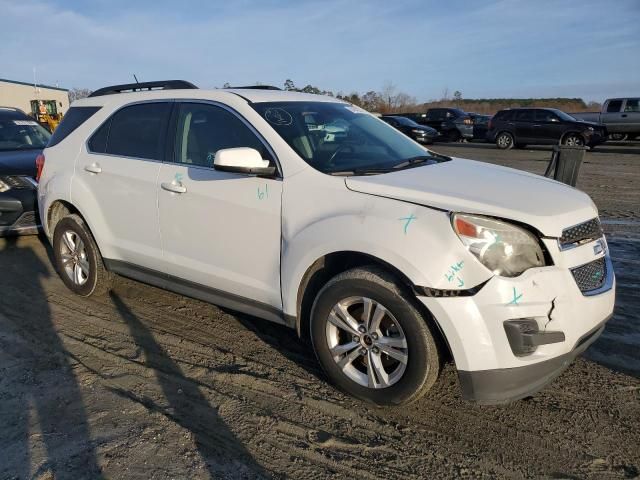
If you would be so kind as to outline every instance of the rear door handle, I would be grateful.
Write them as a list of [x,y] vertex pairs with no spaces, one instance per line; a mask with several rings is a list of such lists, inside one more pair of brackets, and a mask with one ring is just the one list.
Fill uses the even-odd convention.
[[95,174],[101,173],[102,169],[101,168],[98,164],[94,162],[93,164],[87,165],[84,167],[85,171]]
[[626,118],[627,116],[627,114],[622,114],[621,117]]
[[162,184],[161,182],[161,187],[165,190],[169,191],[169,192],[181,194],[186,193],[187,191],[186,187],[179,183],[167,182],[163,182]]
[[533,127],[539,127],[542,125],[538,124],[534,124]]

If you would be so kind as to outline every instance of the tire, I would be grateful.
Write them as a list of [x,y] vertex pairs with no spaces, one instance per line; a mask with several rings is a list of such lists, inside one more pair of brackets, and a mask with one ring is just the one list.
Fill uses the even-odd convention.
[[[332,278],[318,293],[311,312],[311,339],[318,360],[331,381],[342,390],[362,400],[379,405],[397,405],[410,403],[418,399],[432,387],[438,377],[440,368],[440,356],[433,331],[395,278],[380,268],[372,266],[348,270]],[[363,314],[368,303],[370,314],[366,323]],[[373,369],[368,368],[370,363],[377,366]],[[384,344],[394,342],[393,348]],[[337,312],[346,311],[349,317]]]
[[585,146],[585,141],[583,136],[578,133],[573,132],[565,135],[562,139],[561,144],[565,146]]
[[513,137],[510,133],[506,132],[500,132],[496,137],[495,141],[496,145],[499,149],[507,150],[513,148],[515,143]]
[[62,218],[56,225],[53,237],[53,251],[55,266],[61,279],[69,289],[78,295],[83,296],[98,295],[107,293],[111,286],[112,276],[105,268],[98,248],[93,237],[83,219],[77,213]]
[[447,136],[447,140],[450,142],[457,142],[461,140],[461,136],[460,132],[456,129],[453,129],[448,132]]
[[613,133],[608,136],[609,139],[613,141],[623,141],[627,140],[628,136],[627,134],[621,133]]

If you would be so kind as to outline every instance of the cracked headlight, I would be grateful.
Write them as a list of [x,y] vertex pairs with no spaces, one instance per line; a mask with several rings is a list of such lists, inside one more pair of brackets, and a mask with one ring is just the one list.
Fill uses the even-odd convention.
[[496,275],[514,278],[530,268],[545,266],[545,258],[537,238],[530,232],[520,227],[510,223],[483,216],[463,214],[454,214],[452,218],[453,228],[462,242],[473,255],[486,267]]

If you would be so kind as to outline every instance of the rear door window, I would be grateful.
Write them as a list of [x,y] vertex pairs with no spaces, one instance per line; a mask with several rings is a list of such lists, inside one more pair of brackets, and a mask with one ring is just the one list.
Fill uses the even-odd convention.
[[[114,155],[155,160],[163,160],[166,134],[168,122],[171,110],[171,103],[161,102],[153,102],[128,106],[116,112],[111,118],[106,145],[106,153]],[[98,144],[99,136],[96,140],[96,148],[101,148]],[[105,135],[100,129],[96,134]]]
[[71,107],[63,118],[61,122],[55,130],[46,147],[51,147],[57,145],[99,110],[102,107]]
[[620,111],[622,104],[622,100],[613,100],[608,103],[606,111],[608,113],[615,113]]
[[517,111],[515,119],[517,120],[515,121],[528,122],[532,122],[534,118],[533,111],[531,110],[519,110],[521,111]]

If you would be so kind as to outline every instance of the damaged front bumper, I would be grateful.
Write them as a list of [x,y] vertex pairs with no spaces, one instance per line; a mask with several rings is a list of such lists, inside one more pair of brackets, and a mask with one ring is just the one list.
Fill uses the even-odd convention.
[[[571,361],[597,339],[612,314],[615,300],[615,277],[604,239],[604,251],[594,256],[596,242],[589,243],[566,252],[559,251],[556,241],[548,240],[546,245],[554,260],[553,266],[530,269],[516,278],[492,277],[475,295],[451,297],[417,296],[435,318],[450,348],[456,364],[464,398],[482,403],[504,403],[531,395],[553,380],[569,365]],[[607,265],[598,289],[586,291],[579,284],[585,280],[575,274],[583,265],[598,261]]]

